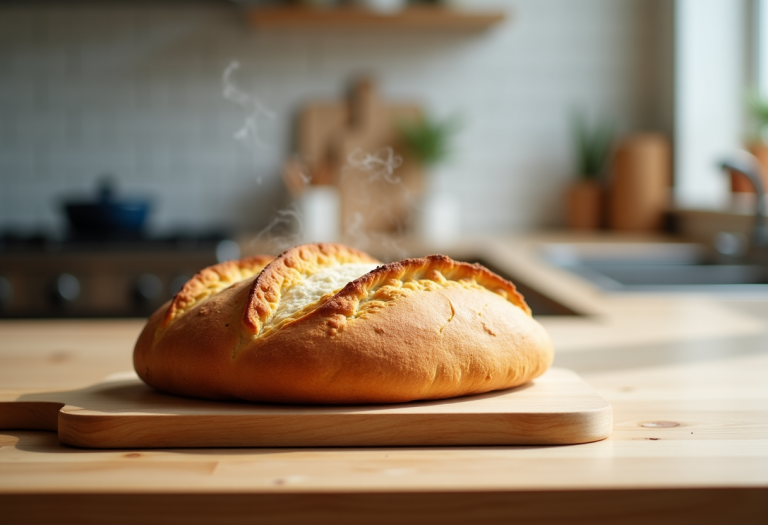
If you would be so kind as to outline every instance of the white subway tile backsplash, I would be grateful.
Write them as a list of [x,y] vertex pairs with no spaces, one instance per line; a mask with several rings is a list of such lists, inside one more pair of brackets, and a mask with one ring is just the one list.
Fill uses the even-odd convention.
[[[475,4],[510,8],[510,20],[486,32],[468,34],[352,31],[257,31],[248,27],[230,3],[191,2],[40,4],[11,3],[0,7],[0,227],[11,225],[57,227],[59,215],[53,204],[59,193],[91,193],[101,172],[115,173],[121,191],[153,195],[156,205],[150,222],[156,228],[226,226],[260,229],[287,199],[280,177],[280,165],[292,149],[296,113],[305,102],[343,97],[350,79],[361,74],[373,74],[383,95],[393,100],[417,101],[435,115],[464,114],[466,125],[455,141],[456,154],[445,172],[445,187],[461,192],[463,231],[497,230],[557,224],[562,190],[573,170],[567,114],[574,105],[610,116],[626,128],[641,126],[668,129],[671,117],[651,108],[668,103],[661,71],[657,70],[656,22],[668,0],[484,0]],[[258,119],[260,145],[249,148],[233,139],[251,110],[222,98],[222,72],[235,59],[242,65],[231,77],[240,90],[257,98],[275,117]]]

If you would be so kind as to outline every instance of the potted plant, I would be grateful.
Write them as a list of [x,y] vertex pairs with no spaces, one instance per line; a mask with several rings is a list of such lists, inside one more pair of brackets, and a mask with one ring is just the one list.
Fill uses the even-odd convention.
[[441,121],[428,116],[417,119],[401,122],[398,126],[402,140],[409,153],[426,169],[433,168],[447,160],[451,152],[450,141],[461,126],[458,117],[454,116]]
[[421,205],[418,215],[417,228],[420,235],[429,239],[445,241],[455,237],[459,224],[459,201],[452,195],[439,191],[436,184],[437,170],[452,154],[451,141],[461,126],[461,120],[455,116],[440,120],[427,116],[418,119],[400,122],[398,126],[400,138],[408,153],[420,164],[424,178],[424,187]]
[[[762,172],[764,187],[768,187],[768,98],[761,96],[759,92],[755,90],[748,98],[748,110],[751,115],[755,125],[755,129],[748,142],[747,149],[756,157],[762,168]],[[731,172],[731,188],[734,193],[744,193],[755,192],[752,185],[742,174]]]
[[572,129],[577,162],[576,166],[577,180],[569,187],[566,198],[566,221],[569,227],[576,229],[596,229],[600,227],[601,223],[603,204],[603,191],[602,178],[613,141],[613,127],[610,122],[602,121],[590,127],[581,113],[575,113],[572,122]]

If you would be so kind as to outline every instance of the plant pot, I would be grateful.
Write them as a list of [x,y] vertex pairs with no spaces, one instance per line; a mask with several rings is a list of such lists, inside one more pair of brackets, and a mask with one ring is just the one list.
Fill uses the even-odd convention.
[[598,182],[590,180],[581,180],[572,184],[568,189],[566,196],[566,223],[569,228],[579,230],[592,230],[599,229],[601,224],[603,205],[603,188]]
[[417,201],[414,215],[416,232],[419,237],[427,242],[439,244],[449,243],[453,241],[459,236],[461,204],[459,198],[447,188],[444,187],[445,176],[440,168],[433,167],[428,174],[424,174],[421,198]]
[[302,222],[302,229],[299,233],[302,242],[336,242],[340,235],[340,198],[338,188],[328,185],[311,185],[306,187],[297,200],[297,206]]
[[[747,147],[751,154],[755,156],[761,167],[763,184],[764,188],[768,188],[768,145],[764,144],[752,144]],[[731,191],[734,193],[754,193],[755,190],[749,180],[743,174],[731,172]]]
[[429,193],[422,199],[421,208],[418,215],[418,234],[424,240],[435,243],[447,243],[456,239],[459,233],[460,219],[460,204],[458,198],[448,193],[441,192],[439,193]]

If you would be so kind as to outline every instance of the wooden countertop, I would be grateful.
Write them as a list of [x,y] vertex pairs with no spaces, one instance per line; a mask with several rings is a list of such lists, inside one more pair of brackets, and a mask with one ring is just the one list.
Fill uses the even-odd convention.
[[[609,295],[572,276],[542,264],[536,252],[540,242],[564,237],[539,235],[534,237],[479,239],[456,248],[458,252],[482,251],[485,257],[586,316],[540,318],[556,342],[556,364],[579,372],[614,408],[614,431],[608,440],[584,445],[547,447],[477,447],[443,448],[130,450],[92,451],[61,446],[52,432],[0,431],[0,506],[13,522],[43,522],[66,518],[73,522],[123,521],[225,523],[256,516],[266,523],[510,522],[535,523],[762,523],[768,516],[768,299],[669,294]],[[132,347],[143,323],[136,320],[0,321],[0,395],[83,387],[110,373],[130,369]]]

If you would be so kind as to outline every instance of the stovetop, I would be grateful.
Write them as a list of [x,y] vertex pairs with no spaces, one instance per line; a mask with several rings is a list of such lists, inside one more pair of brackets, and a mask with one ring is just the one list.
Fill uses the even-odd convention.
[[56,235],[45,232],[28,232],[2,231],[0,235],[0,253],[19,252],[105,251],[136,251],[153,250],[168,251],[209,249],[232,237],[225,231],[205,231],[201,232],[179,231],[162,234],[149,234],[118,233],[107,235],[91,235],[71,233]]
[[71,235],[57,236],[39,232],[22,234],[6,230],[0,234],[0,317],[26,318],[55,317],[145,317],[174,295],[188,279],[203,268],[227,260],[240,258],[239,245],[221,231],[193,232],[178,231],[160,235],[120,235],[98,236]]

